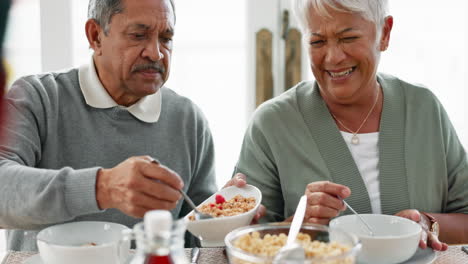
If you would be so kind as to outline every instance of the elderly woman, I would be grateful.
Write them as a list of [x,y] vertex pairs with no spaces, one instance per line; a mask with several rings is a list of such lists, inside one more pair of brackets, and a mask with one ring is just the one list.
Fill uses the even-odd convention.
[[246,133],[236,171],[249,175],[249,182],[262,189],[264,206],[269,210],[266,219],[270,221],[281,221],[291,219],[300,196],[307,193],[308,203],[305,220],[311,223],[327,224],[332,219],[346,209],[339,197],[343,198],[360,213],[393,214],[408,218],[420,224],[425,231],[420,244],[422,248],[429,246],[436,250],[445,250],[448,243],[468,243],[468,166],[466,154],[441,104],[428,89],[408,83],[395,77],[377,73],[381,53],[388,48],[394,18],[387,14],[387,0],[295,0],[295,7],[309,51],[311,68],[316,82],[303,82],[280,96],[260,106],[255,113]]

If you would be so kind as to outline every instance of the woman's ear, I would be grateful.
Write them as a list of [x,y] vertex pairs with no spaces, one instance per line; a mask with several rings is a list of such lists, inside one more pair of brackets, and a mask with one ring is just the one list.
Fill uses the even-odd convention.
[[384,51],[388,48],[390,40],[391,31],[393,27],[393,17],[391,16],[387,16],[384,21],[384,25],[382,31],[380,43],[380,51]]
[[88,40],[89,46],[94,50],[95,54],[99,55],[103,53],[102,52],[101,37],[104,32],[100,25],[98,24],[96,20],[92,19],[90,19],[86,22],[85,27],[86,35]]

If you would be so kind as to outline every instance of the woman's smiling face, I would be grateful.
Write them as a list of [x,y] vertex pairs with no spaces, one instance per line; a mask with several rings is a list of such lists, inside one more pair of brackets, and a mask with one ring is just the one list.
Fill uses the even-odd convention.
[[[309,44],[309,52],[312,71],[319,85],[322,96],[337,103],[347,104],[352,103],[374,89],[376,84],[376,74],[381,52],[387,48],[391,28],[393,22],[391,17],[386,18],[382,34],[377,33],[375,24],[365,19],[357,13],[336,11],[330,8],[329,12],[332,18],[320,15],[312,7],[309,11],[308,32],[307,40]],[[380,39],[376,39],[379,34]]]

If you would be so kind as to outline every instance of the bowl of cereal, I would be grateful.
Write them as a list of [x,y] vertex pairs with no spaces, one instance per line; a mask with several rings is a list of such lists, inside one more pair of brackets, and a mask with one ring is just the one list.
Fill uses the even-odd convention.
[[422,229],[420,225],[413,221],[398,216],[378,214],[361,214],[360,216],[367,222],[372,229],[374,234],[370,235],[365,227],[360,222],[356,215],[348,215],[337,217],[330,222],[330,228],[336,227],[345,230],[358,236],[362,244],[362,249],[358,257],[360,263],[374,263],[391,264],[404,262],[412,257],[418,249],[419,242]]
[[[271,264],[279,251],[286,243],[290,227],[290,223],[270,223],[243,227],[232,231],[226,236],[225,241],[229,263],[234,264]],[[356,263],[356,256],[359,251],[361,246],[357,237],[340,229],[330,229],[326,226],[313,224],[303,224],[297,237],[297,241],[304,249],[306,259],[304,263],[337,264],[351,264]]]
[[187,230],[200,239],[202,247],[220,247],[224,246],[224,238],[230,231],[243,226],[249,225],[253,218],[261,202],[262,195],[259,189],[254,186],[248,184],[241,188],[233,186],[222,189],[203,202],[197,207],[201,212],[209,214],[214,217],[210,219],[195,220],[193,210],[185,216],[187,223]]

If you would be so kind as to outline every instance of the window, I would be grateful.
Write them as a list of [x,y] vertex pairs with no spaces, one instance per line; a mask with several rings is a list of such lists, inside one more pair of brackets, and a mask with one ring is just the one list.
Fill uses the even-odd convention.
[[167,86],[179,93],[191,99],[200,107],[207,117],[214,138],[216,157],[216,171],[218,187],[222,187],[231,176],[240,151],[243,135],[246,128],[248,111],[247,106],[247,46],[246,1],[210,0],[201,0],[197,1],[176,1],[177,22],[171,73]]

